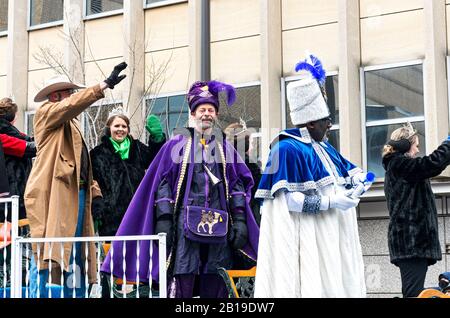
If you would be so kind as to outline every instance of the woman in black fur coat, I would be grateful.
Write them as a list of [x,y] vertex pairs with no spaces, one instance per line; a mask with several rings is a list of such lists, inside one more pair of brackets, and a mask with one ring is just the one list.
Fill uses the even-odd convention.
[[428,266],[432,265],[442,258],[441,250],[438,233],[438,221],[434,195],[431,187],[429,178],[438,176],[450,163],[450,141],[446,140],[432,153],[428,156],[415,158],[419,150],[419,137],[409,122],[408,125],[398,129],[393,132],[390,140],[383,150],[383,166],[386,171],[384,189],[390,216],[388,235],[388,240],[391,263],[399,267],[402,281],[402,292],[404,297],[417,297],[423,289]]
[[[9,98],[4,98],[0,100],[0,140],[2,140],[4,151],[6,172],[9,184],[10,196],[19,195],[19,217],[21,226],[27,225],[26,214],[23,197],[28,177],[32,167],[32,158],[36,156],[36,147],[33,138],[22,133],[13,125],[17,116],[18,106]],[[4,204],[0,205],[0,223],[4,221]],[[9,214],[7,218],[9,221],[11,218],[11,208],[9,208]]]
[[159,119],[151,114],[147,120],[146,128],[150,135],[148,146],[137,140],[132,138],[129,132],[129,118],[122,114],[110,116],[106,124],[106,133],[102,138],[101,143],[90,152],[94,180],[96,180],[102,192],[102,197],[93,198],[92,209],[94,220],[98,227],[99,236],[114,236],[122,220],[124,214],[148,167],[155,156],[164,143],[165,139]]

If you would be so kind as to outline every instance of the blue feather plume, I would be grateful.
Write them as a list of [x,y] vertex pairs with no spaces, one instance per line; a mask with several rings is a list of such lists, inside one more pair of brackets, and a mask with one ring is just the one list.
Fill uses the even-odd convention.
[[311,73],[314,78],[322,85],[324,85],[326,80],[326,72],[323,67],[322,62],[315,56],[311,54],[310,57],[312,64],[310,64],[305,58],[305,60],[298,63],[297,64],[295,68],[296,72],[298,72],[301,70],[305,70]]

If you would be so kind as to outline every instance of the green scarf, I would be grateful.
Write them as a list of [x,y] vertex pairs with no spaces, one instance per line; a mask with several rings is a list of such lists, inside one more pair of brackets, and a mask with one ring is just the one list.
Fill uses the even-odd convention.
[[111,137],[109,138],[117,154],[118,152],[122,160],[127,160],[129,157],[129,152],[131,144],[129,137],[127,136],[120,144]]

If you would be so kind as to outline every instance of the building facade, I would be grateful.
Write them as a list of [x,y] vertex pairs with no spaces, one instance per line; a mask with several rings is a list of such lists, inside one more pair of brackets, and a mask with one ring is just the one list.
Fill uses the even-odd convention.
[[[252,130],[259,158],[263,161],[267,156],[270,141],[280,130],[291,126],[285,94],[286,84],[297,78],[293,67],[304,55],[306,50],[320,57],[328,73],[327,89],[330,109],[335,112],[331,142],[350,160],[377,174],[377,182],[362,200],[358,209],[361,241],[365,260],[367,289],[370,297],[393,297],[401,294],[399,270],[389,262],[387,242],[388,214],[383,191],[383,170],[381,166],[381,149],[392,131],[409,120],[419,130],[423,154],[431,153],[447,136],[449,131],[448,75],[450,24],[450,0],[129,0],[0,0],[0,96],[12,96],[20,107],[19,128],[32,134],[33,113],[39,105],[33,102],[33,97],[47,79],[57,73],[66,74],[74,81],[92,85],[106,78],[113,66],[124,60],[129,64],[127,80],[107,95],[106,99],[92,106],[82,117],[87,140],[93,147],[97,142],[108,111],[117,104],[125,106],[132,120],[133,135],[144,138],[143,119],[150,112],[160,115],[168,135],[173,128],[186,125],[188,121],[188,108],[184,94],[194,80],[214,79],[235,84],[238,89],[238,102],[233,108],[222,108],[222,127],[243,119]],[[438,274],[450,268],[450,218],[448,205],[450,193],[450,171],[446,171],[432,182],[438,208],[441,241],[444,259],[429,269],[426,286],[436,286]]]

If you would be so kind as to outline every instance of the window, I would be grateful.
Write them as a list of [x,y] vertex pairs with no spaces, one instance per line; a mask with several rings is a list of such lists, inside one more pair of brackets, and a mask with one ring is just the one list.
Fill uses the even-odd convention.
[[0,0],[0,33],[4,32],[8,30],[8,0]]
[[424,112],[423,79],[423,69],[422,64],[416,64],[419,62],[414,62],[397,66],[379,67],[368,67],[362,70],[363,99],[365,124],[366,144],[365,158],[367,169],[374,172],[379,177],[384,176],[384,170],[381,163],[382,159],[381,157],[383,146],[389,139],[392,132],[407,122],[411,122],[419,134],[420,155],[425,155],[425,135]]
[[161,5],[166,5],[183,2],[187,2],[187,0],[145,0],[145,6],[148,7],[156,6]]
[[94,105],[90,107],[84,111],[82,116],[84,137],[87,143],[89,150],[92,149],[100,143],[103,136],[106,125],[110,112],[116,107],[122,106],[122,103],[113,103],[111,104],[104,104]]
[[31,136],[31,137],[34,136],[34,121],[35,111],[30,111],[25,113],[25,129],[26,135]]
[[[220,100],[220,112],[218,125],[223,130],[229,125],[233,123],[239,123],[241,119],[246,122],[247,127],[252,133],[251,138],[251,142],[255,151],[254,155],[259,161],[261,154],[261,144],[260,140],[261,118],[260,85],[255,85],[236,87],[236,94],[237,96],[235,104],[228,108],[224,99],[226,95],[221,93]],[[175,128],[188,127],[190,110],[185,95],[178,94],[169,96],[148,99],[146,103],[146,117],[150,113],[159,116],[162,124],[163,130],[170,139]]]
[[98,14],[111,11],[122,10],[123,8],[123,0],[86,0],[86,16]]
[[[240,86],[236,86],[236,101],[234,105],[228,108],[224,99],[226,95],[221,95],[219,115],[219,125],[222,130],[226,129],[228,125],[235,123],[245,122],[247,128],[251,133],[250,137],[251,153],[249,154],[250,162],[255,163],[260,163],[262,154],[261,147],[261,88],[259,82],[257,85],[253,84],[245,84]],[[238,152],[245,151],[239,147],[238,146]],[[243,159],[246,154],[239,153]]]
[[189,107],[186,98],[184,94],[180,95],[175,95],[155,98],[147,100],[146,105],[146,110],[145,119],[150,113],[159,117],[163,128],[164,133],[166,134],[167,138],[170,138],[174,129],[181,127],[187,127],[189,119]]
[[[327,103],[330,110],[333,125],[330,132],[329,136],[328,136],[330,144],[334,146],[339,152],[339,97],[338,93],[339,89],[338,82],[338,75],[330,72],[326,80],[325,86],[328,98]],[[295,128],[291,121],[290,114],[290,110],[287,99],[284,101],[285,105],[286,126],[289,130],[289,128]],[[296,76],[295,77],[287,78],[285,82],[284,90],[286,91],[287,84],[298,79],[300,77]]]
[[62,21],[63,19],[63,11],[64,9],[63,4],[63,0],[30,0],[30,26],[34,26],[53,22]]

